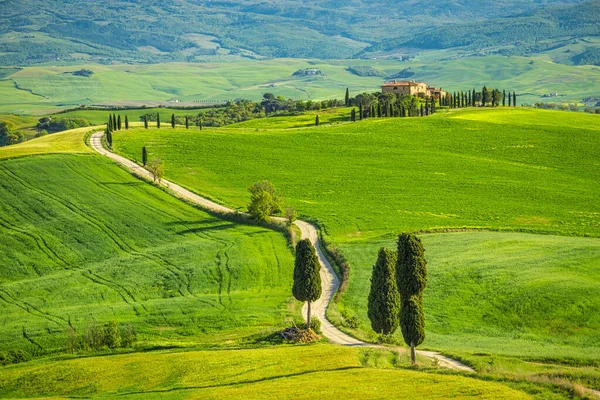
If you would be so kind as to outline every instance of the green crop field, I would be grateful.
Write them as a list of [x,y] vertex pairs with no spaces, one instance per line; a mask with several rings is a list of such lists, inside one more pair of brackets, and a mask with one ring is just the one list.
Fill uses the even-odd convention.
[[[284,326],[299,313],[290,299],[292,257],[281,234],[258,227],[243,226],[216,219],[135,178],[89,150],[84,144],[88,127],[32,140],[0,149],[0,231],[0,262],[3,266],[0,276],[0,352],[22,350],[36,357],[33,361],[0,367],[0,397],[96,396],[107,397],[128,395],[143,398],[237,398],[280,397],[311,398],[328,394],[369,398],[389,397],[408,391],[416,398],[525,398],[564,397],[566,393],[548,385],[532,387],[528,384],[441,374],[423,358],[421,370],[407,370],[408,356],[405,352],[347,348],[321,344],[306,346],[271,346],[264,338],[276,327]],[[99,358],[93,353],[64,354],[70,326],[81,335],[92,325],[113,322],[132,324],[139,340],[127,354],[115,355],[105,349]]]
[[[353,93],[378,91],[385,77],[362,77],[353,74],[346,69],[351,66],[370,66],[382,71],[385,76],[392,76],[406,69],[412,73],[410,79],[422,80],[450,91],[480,88],[484,85],[517,91],[520,103],[533,103],[544,100],[541,95],[556,92],[563,96],[551,101],[577,103],[587,96],[597,96],[600,85],[600,70],[593,66],[574,66],[554,63],[543,58],[529,57],[465,57],[445,52],[424,52],[416,59],[409,61],[387,60],[344,60],[334,61],[291,59],[281,59],[245,61],[224,59],[208,63],[175,63],[148,65],[118,65],[34,66],[21,69],[3,69],[0,84],[0,112],[41,115],[51,111],[93,104],[134,105],[140,106],[155,101],[164,102],[178,100],[185,102],[233,100],[237,98],[260,99],[267,91],[288,98],[305,99],[343,98],[346,87]],[[293,72],[305,68],[317,68],[323,72],[323,76],[293,77]],[[89,77],[74,76],[71,72],[82,68],[91,69],[95,73]]]
[[[239,399],[278,398],[311,399],[329,396],[368,399],[392,398],[410,393],[410,398],[445,399],[483,398],[490,399],[525,399],[533,397],[499,383],[483,381],[462,376],[438,374],[418,371],[391,369],[400,361],[397,354],[327,345],[306,346],[245,350],[177,352],[157,352],[55,361],[43,361],[21,366],[5,367],[0,378],[0,395],[30,397],[53,396],[87,396],[140,398],[201,399]],[[541,391],[547,397],[554,394],[549,391]]]
[[[556,125],[528,125],[529,118],[523,118],[522,123],[493,123],[504,115],[517,119],[522,111],[494,110],[478,110],[480,121],[466,120],[474,111],[440,113],[425,119],[377,119],[361,122],[295,129],[281,129],[281,119],[275,119],[276,129],[263,128],[269,120],[254,120],[229,128],[197,130],[173,129],[137,129],[115,133],[115,145],[118,151],[133,159],[140,159],[142,146],[146,146],[152,155],[165,159],[167,176],[201,193],[233,206],[243,208],[249,200],[248,185],[263,179],[270,179],[281,192],[288,206],[296,207],[301,214],[318,220],[327,233],[337,242],[353,241],[408,230],[435,230],[453,228],[515,230],[600,236],[600,207],[596,182],[600,174],[597,115],[580,115],[574,120],[569,113],[531,110],[540,120],[564,120]],[[297,126],[305,117],[289,118],[290,126]],[[567,128],[570,120],[578,123]]]
[[[348,290],[330,312],[331,318],[343,327],[347,317],[356,315],[360,322],[358,329],[343,328],[365,339],[376,340],[365,314],[370,274],[379,246],[395,247],[395,235],[402,231],[466,231],[461,233],[423,235],[430,272],[429,288],[424,292],[427,336],[424,347],[441,350],[480,365],[483,355],[505,356],[511,361],[498,360],[493,372],[515,376],[513,365],[525,359],[540,359],[549,365],[543,372],[519,366],[522,375],[563,374],[599,390],[600,384],[597,374],[586,380],[588,365],[599,363],[600,343],[596,334],[600,326],[596,311],[600,305],[600,263],[600,208],[597,181],[600,176],[598,116],[525,109],[464,110],[439,113],[429,118],[397,119],[373,119],[360,122],[310,126],[314,116],[304,116],[255,120],[223,128],[199,131],[180,129],[138,129],[114,133],[116,150],[132,159],[139,159],[142,145],[165,160],[167,176],[193,190],[243,210],[248,201],[247,187],[257,180],[270,179],[287,203],[307,219],[317,220],[329,241],[348,259],[351,268]],[[570,372],[553,364],[557,360],[583,365]]]
[[[220,220],[183,203],[160,190],[141,182],[98,155],[56,154],[0,160],[1,231],[0,315],[2,320],[0,350],[21,348],[33,353],[48,354],[64,350],[67,330],[70,325],[81,332],[95,320],[102,324],[111,321],[132,323],[143,343],[208,343],[211,335],[233,338],[243,336],[281,324],[294,313],[290,298],[292,256],[281,234],[261,228],[238,225]],[[2,153],[25,155],[37,152],[36,143],[64,138],[69,134],[83,145],[83,134],[71,131],[3,149]]]

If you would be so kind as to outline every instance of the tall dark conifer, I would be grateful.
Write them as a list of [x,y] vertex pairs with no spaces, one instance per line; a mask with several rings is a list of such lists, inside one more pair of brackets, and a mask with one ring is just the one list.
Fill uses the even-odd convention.
[[416,346],[420,345],[424,341],[425,335],[424,329],[425,325],[424,316],[422,308],[422,295],[427,283],[427,277],[426,262],[424,256],[424,250],[421,241],[416,235],[403,233],[398,237],[398,259],[396,273],[398,288],[400,292],[401,302],[400,323],[403,337],[406,344],[410,346],[411,350],[411,358],[413,365],[416,363]]
[[380,248],[377,261],[373,268],[371,282],[371,287],[368,299],[368,316],[371,322],[371,326],[375,332],[386,335],[394,333],[399,325],[400,301],[400,296],[397,285],[396,275],[397,253],[386,249]]
[[148,120],[147,116],[144,116],[144,128],[147,129],[148,129]]
[[292,293],[297,300],[304,302],[308,302],[307,323],[307,328],[310,328],[311,312],[311,302],[317,300],[321,295],[322,290],[321,286],[320,269],[320,264],[314,247],[308,239],[304,239],[299,241],[296,247],[296,255],[294,272],[293,277],[293,284]]
[[127,115],[125,117],[125,129],[128,130],[129,128],[129,123]]
[[503,90],[502,106],[505,107],[506,105],[506,90]]
[[517,106],[516,101],[516,92],[513,92],[513,107],[516,107]]
[[122,128],[122,124],[121,117],[122,116],[118,115],[117,124],[117,130],[121,130]]
[[158,112],[157,115],[156,124],[157,128],[160,128],[160,115]]
[[355,108],[352,108],[351,113],[351,122],[355,122],[356,120],[356,112]]
[[363,106],[362,102],[359,102],[359,120],[362,120],[363,118]]
[[171,124],[172,128],[175,128],[176,122],[174,112],[171,117]]
[[349,106],[350,104],[350,99],[349,88],[346,89],[345,98],[345,106]]

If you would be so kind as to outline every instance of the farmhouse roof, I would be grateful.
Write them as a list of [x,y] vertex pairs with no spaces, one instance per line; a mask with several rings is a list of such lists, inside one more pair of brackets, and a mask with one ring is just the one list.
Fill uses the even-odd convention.
[[388,86],[416,86],[419,84],[421,84],[421,82],[409,81],[399,81],[393,80],[395,81],[386,82],[386,83],[381,86],[383,86],[387,87]]

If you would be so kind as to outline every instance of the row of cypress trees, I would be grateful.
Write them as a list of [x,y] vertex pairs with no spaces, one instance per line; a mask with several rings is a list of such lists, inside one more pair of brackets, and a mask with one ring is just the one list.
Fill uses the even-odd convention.
[[410,346],[412,363],[416,364],[416,352],[415,347],[423,343],[425,336],[424,328],[425,324],[422,303],[422,295],[427,283],[426,261],[424,257],[424,249],[420,239],[416,235],[403,233],[399,236],[397,244],[397,252],[382,248],[380,248],[377,261],[373,268],[370,291],[368,301],[368,315],[374,332],[385,335],[392,335],[400,326],[404,342]]
[[[400,117],[428,116],[436,112],[436,102],[434,97],[425,99],[425,104],[421,103],[419,107],[413,107],[397,106],[392,102],[384,104],[378,102],[364,108],[361,102],[359,105],[358,114],[359,121],[367,118]],[[357,110],[353,108],[350,115],[350,120],[355,123],[357,115]]]
[[447,93],[445,97],[440,97],[440,105],[452,108],[459,108],[481,106],[483,107],[489,104],[493,107],[498,107],[502,102],[502,106],[505,108],[508,102],[508,107],[516,107],[517,101],[516,91],[511,93],[504,90],[501,92],[497,89],[490,90],[485,85],[479,93],[474,89],[466,91],[460,91],[451,93]]
[[[176,123],[176,118],[174,112],[171,117],[171,127],[175,129]],[[161,123],[160,118],[160,114],[156,113],[156,127],[160,129]],[[190,122],[189,116],[185,116],[185,128],[189,130]],[[144,118],[144,129],[148,129],[149,125],[149,121],[145,116]],[[203,126],[202,125],[202,120],[198,119],[197,121],[199,129],[202,130]]]

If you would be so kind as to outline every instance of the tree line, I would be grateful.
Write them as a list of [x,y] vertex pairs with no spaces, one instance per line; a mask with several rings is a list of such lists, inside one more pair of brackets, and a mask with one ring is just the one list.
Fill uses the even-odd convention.
[[491,89],[483,86],[482,90],[478,92],[474,89],[465,91],[460,91],[449,93],[439,99],[440,106],[450,108],[481,107],[491,106],[492,107],[498,107],[500,104],[504,107],[516,107],[517,101],[517,97],[515,92],[510,93],[505,90],[500,91],[498,88]]

